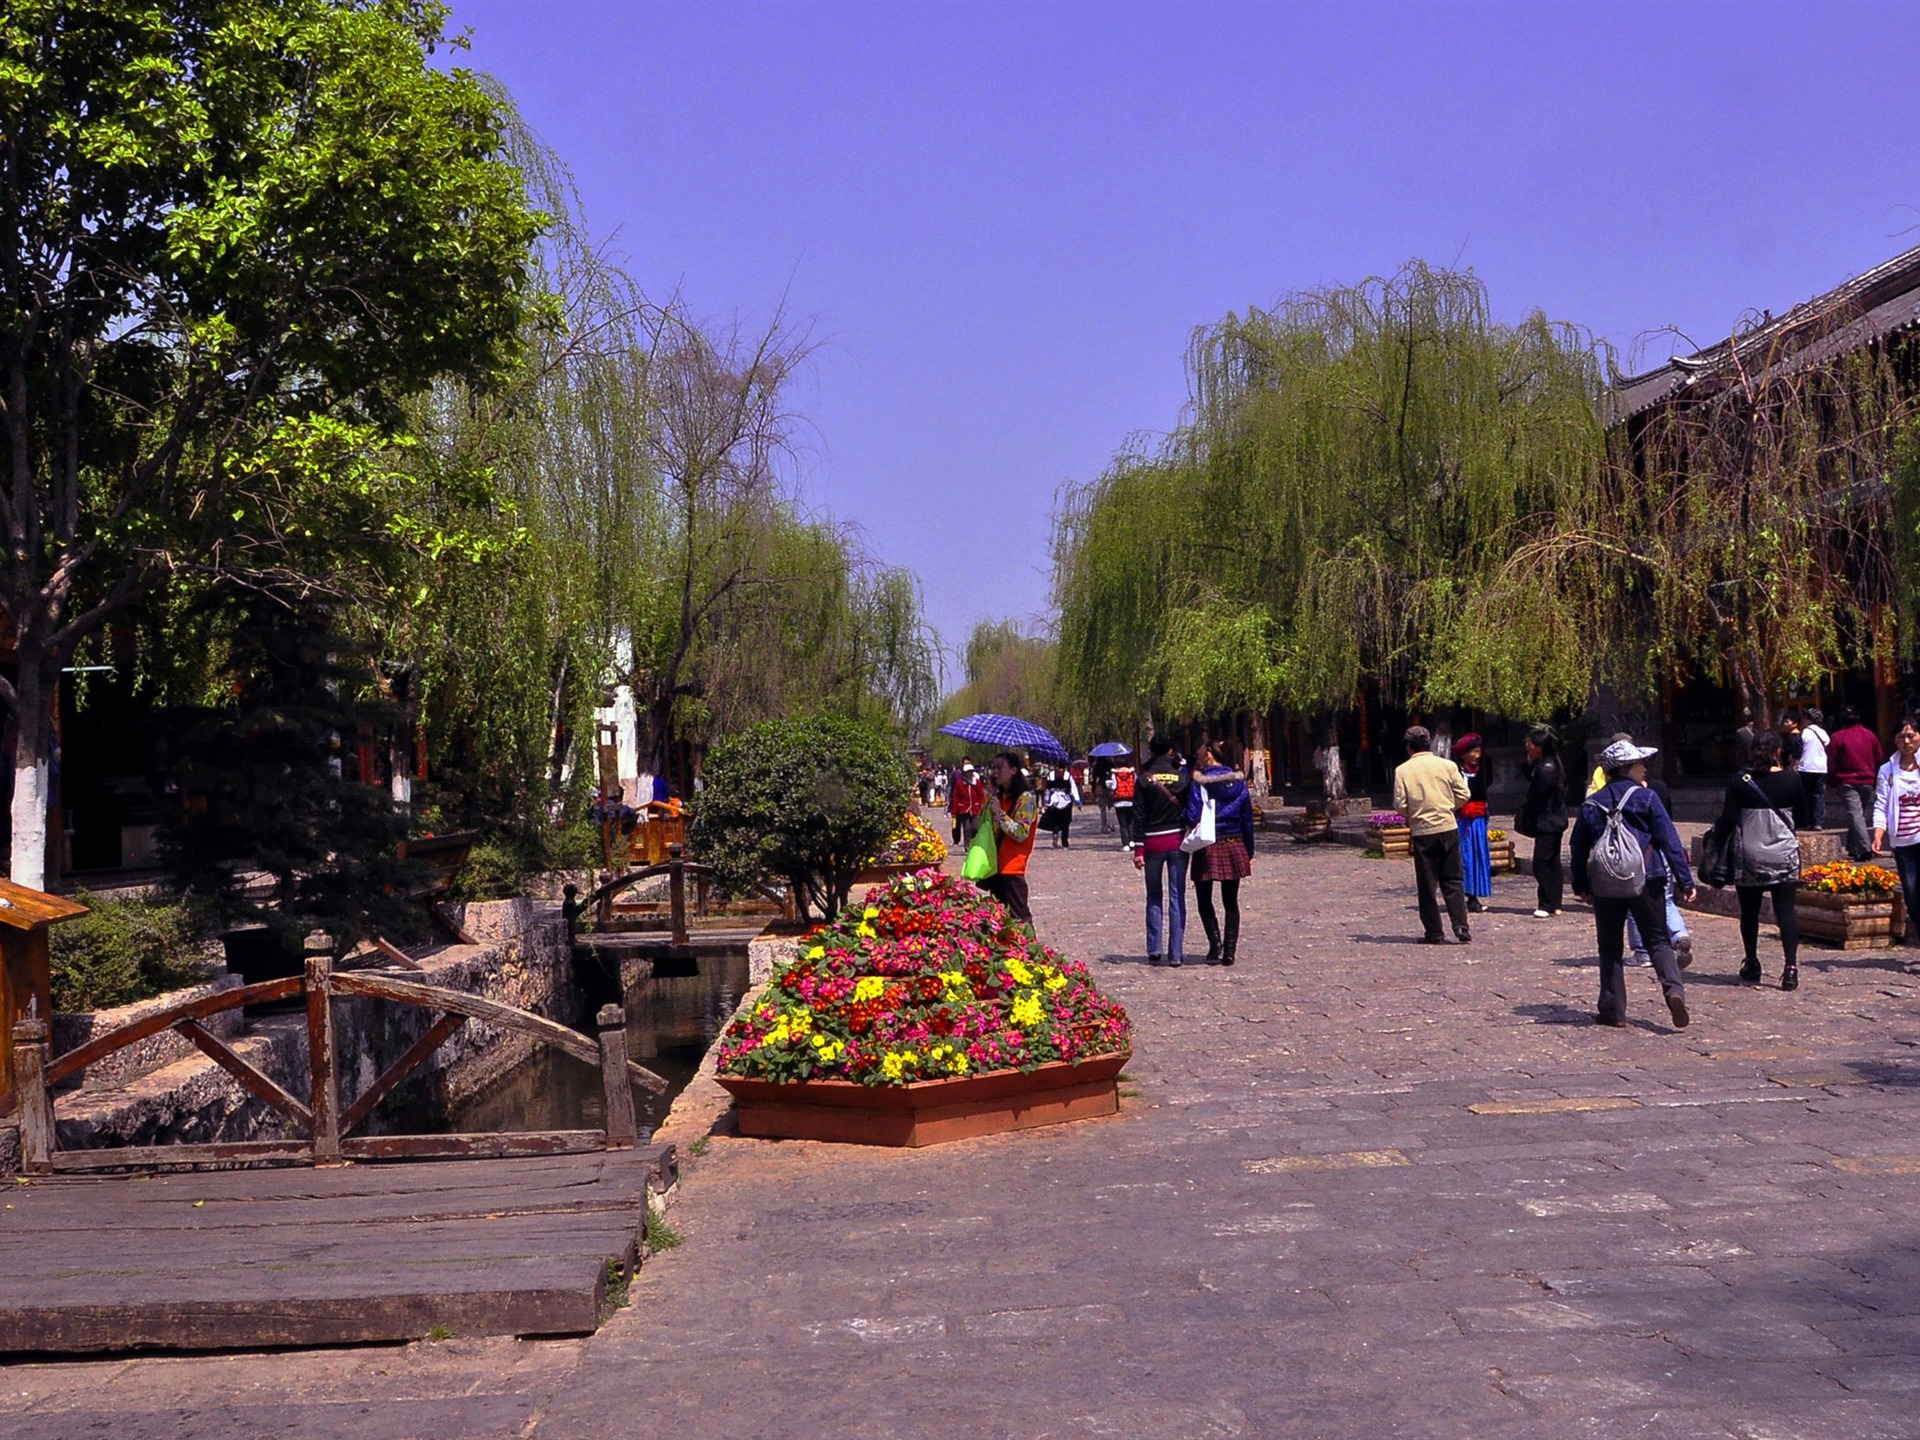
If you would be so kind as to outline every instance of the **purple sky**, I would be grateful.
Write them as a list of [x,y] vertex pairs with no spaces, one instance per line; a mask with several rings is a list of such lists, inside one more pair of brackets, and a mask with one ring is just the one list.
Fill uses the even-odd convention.
[[[472,28],[471,64],[496,74],[578,178],[589,219],[655,297],[678,290],[701,316],[765,318],[780,300],[823,341],[798,400],[815,427],[800,483],[810,506],[863,527],[873,553],[919,573],[932,621],[953,646],[979,617],[1045,620],[1051,514],[1060,483],[1094,477],[1131,434],[1175,425],[1185,396],[1183,356],[1192,327],[1293,290],[1390,271],[1412,256],[1477,270],[1503,319],[1540,308],[1633,350],[1637,337],[1665,325],[1712,344],[1748,309],[1782,310],[1920,242],[1920,11],[1910,5],[1646,5],[758,4],[455,0],[453,28]],[[1653,336],[1638,368],[1663,360],[1673,346]]]

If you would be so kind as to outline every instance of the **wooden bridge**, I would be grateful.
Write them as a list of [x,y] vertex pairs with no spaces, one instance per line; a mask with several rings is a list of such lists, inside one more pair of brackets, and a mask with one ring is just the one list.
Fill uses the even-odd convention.
[[[248,985],[173,1006],[51,1058],[45,1020],[21,1020],[13,1032],[24,1175],[9,1186],[0,1215],[0,1352],[252,1347],[398,1340],[436,1334],[554,1334],[594,1329],[610,1291],[631,1274],[650,1195],[673,1182],[673,1148],[639,1145],[631,1085],[664,1090],[666,1082],[627,1058],[624,1012],[605,1006],[595,1039],[526,1011],[387,971],[336,971],[327,957],[312,957],[300,976]],[[605,1129],[486,1135],[354,1135],[383,1100],[470,1018],[516,1031],[600,1067],[606,1103]],[[115,1051],[168,1028],[190,1040],[285,1121],[287,1138],[63,1151],[58,1142],[54,1086]],[[436,1013],[422,1037],[343,1107],[331,1006],[345,996],[425,1007]],[[303,1100],[257,1069],[200,1023],[223,1009],[304,998],[311,1083]]]

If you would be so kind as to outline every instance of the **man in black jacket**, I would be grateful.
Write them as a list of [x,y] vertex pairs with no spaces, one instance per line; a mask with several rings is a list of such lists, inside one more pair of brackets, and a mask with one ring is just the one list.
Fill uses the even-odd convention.
[[1527,735],[1525,774],[1530,781],[1527,796],[1513,826],[1518,834],[1534,838],[1533,865],[1537,891],[1536,917],[1545,918],[1559,913],[1562,904],[1564,881],[1561,853],[1567,823],[1564,774],[1556,757],[1553,735],[1543,727],[1536,727]]

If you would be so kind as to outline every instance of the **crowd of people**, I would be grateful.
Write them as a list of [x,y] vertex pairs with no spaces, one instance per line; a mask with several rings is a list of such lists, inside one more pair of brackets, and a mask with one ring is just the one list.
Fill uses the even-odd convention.
[[[979,882],[1031,925],[1024,868],[1041,831],[1068,848],[1075,813],[1090,800],[1099,808],[1101,834],[1117,833],[1145,882],[1145,949],[1150,965],[1185,965],[1190,883],[1206,938],[1206,964],[1234,965],[1240,936],[1240,885],[1253,873],[1255,814],[1238,745],[1228,739],[1202,745],[1190,763],[1165,734],[1153,738],[1137,768],[1128,755],[1057,767],[1035,779],[1019,754],[1003,751],[983,777],[969,761],[936,776],[922,794],[946,799],[954,843],[965,847],[990,820],[998,847],[997,870]],[[1761,984],[1760,918],[1770,901],[1782,951],[1780,989],[1798,989],[1800,832],[1822,827],[1829,804],[1845,818],[1847,854],[1856,861],[1891,855],[1910,915],[1920,913],[1920,716],[1901,723],[1891,756],[1851,707],[1830,734],[1818,709],[1794,716],[1775,728],[1744,724],[1736,735],[1737,767],[1708,840],[1707,884],[1732,887],[1738,899],[1743,983]],[[1653,970],[1676,1030],[1690,1024],[1683,973],[1693,961],[1693,939],[1680,903],[1696,900],[1698,881],[1673,819],[1673,796],[1646,765],[1659,751],[1622,732],[1610,737],[1576,801],[1551,731],[1538,726],[1525,737],[1524,792],[1511,828],[1533,842],[1534,918],[1559,916],[1567,888],[1592,907],[1601,978],[1595,1020],[1611,1027],[1626,1023],[1628,967]],[[1473,943],[1472,920],[1492,894],[1491,770],[1482,736],[1463,734],[1443,757],[1424,726],[1404,732],[1406,758],[1393,775],[1393,802],[1408,827],[1423,944]]]

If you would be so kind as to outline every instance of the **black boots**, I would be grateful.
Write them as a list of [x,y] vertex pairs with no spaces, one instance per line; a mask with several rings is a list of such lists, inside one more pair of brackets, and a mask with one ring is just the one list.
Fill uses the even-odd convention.
[[1239,930],[1239,914],[1235,912],[1227,915],[1225,922],[1225,935],[1219,963],[1229,967],[1235,963]]

